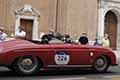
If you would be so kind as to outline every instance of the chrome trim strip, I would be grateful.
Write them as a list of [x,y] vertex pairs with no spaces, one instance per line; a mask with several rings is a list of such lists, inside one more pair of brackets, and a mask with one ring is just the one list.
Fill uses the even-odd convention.
[[92,67],[92,65],[48,65],[48,67]]

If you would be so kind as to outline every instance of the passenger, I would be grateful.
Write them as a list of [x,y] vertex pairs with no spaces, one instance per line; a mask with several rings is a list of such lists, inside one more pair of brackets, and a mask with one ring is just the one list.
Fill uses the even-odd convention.
[[51,28],[48,34],[47,33],[49,40],[53,40],[51,39],[55,38],[55,31],[52,29]]
[[42,41],[42,37],[46,34],[44,32],[40,32],[39,41],[41,42]]
[[64,43],[72,43],[73,41],[71,37],[67,34],[65,34],[62,40]]
[[88,44],[88,40],[87,33],[83,32],[85,33],[82,33],[82,35],[79,39],[79,43],[81,44],[85,44],[83,45]]
[[57,32],[56,31],[55,38],[59,39],[57,40],[62,40],[63,36],[61,33]]

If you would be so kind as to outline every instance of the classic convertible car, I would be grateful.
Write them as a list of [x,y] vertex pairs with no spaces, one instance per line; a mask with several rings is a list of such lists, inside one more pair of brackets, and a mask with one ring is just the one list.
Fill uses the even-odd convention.
[[33,42],[25,40],[16,39],[14,40],[7,41],[0,43],[0,65],[5,66],[18,73],[19,74],[28,75],[37,73],[40,69],[47,69],[51,68],[56,69],[66,68],[68,69],[73,68],[77,69],[82,68],[90,68],[95,71],[100,72],[105,72],[111,66],[117,65],[116,64],[116,57],[114,53],[111,49],[108,49],[100,47],[93,46],[87,45],[73,44],[63,43],[59,44],[61,43],[40,44],[33,41]]

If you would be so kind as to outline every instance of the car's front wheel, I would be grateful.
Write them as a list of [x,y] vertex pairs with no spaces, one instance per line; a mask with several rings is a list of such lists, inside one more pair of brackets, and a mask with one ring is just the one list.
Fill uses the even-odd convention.
[[101,56],[97,57],[97,59],[95,61],[94,66],[93,64],[93,69],[97,72],[106,72],[110,65],[110,61],[106,58],[108,57],[102,56]]
[[15,62],[14,67],[15,72],[19,73],[21,75],[29,75],[34,74],[38,72],[40,68],[40,66],[37,58],[32,56],[24,56],[19,58],[17,58],[19,59]]

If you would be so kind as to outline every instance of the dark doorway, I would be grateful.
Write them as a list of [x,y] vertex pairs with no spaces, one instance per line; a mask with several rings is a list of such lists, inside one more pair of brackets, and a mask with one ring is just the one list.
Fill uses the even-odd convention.
[[117,39],[117,16],[115,15],[116,14],[111,11],[108,11],[105,16],[105,28],[104,33],[110,34],[109,35],[110,42],[110,46],[112,49],[116,49]]
[[32,40],[32,36],[33,26],[33,20],[21,19],[20,20],[20,24],[23,28],[26,33],[26,39],[28,40]]

